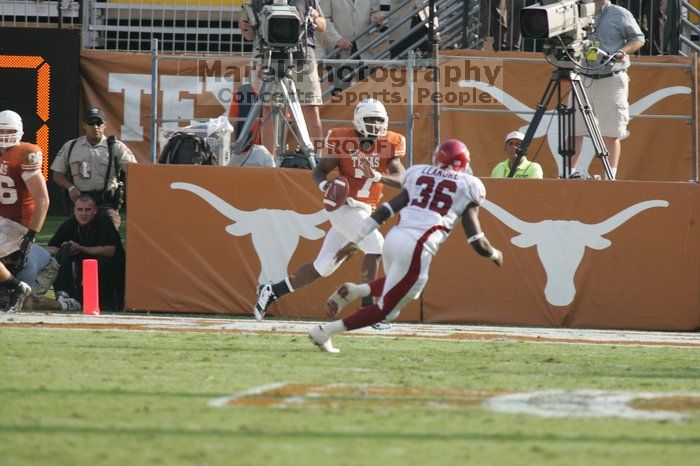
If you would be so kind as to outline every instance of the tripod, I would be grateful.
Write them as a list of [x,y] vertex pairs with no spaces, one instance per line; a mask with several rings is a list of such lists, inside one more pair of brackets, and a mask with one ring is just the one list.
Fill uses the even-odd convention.
[[[552,98],[556,92],[557,96],[558,144],[558,152],[562,158],[562,178],[570,178],[572,169],[571,163],[575,152],[575,113],[577,109],[581,111],[589,135],[593,143],[596,156],[601,160],[607,179],[613,180],[612,173],[608,158],[609,154],[606,148],[599,128],[593,114],[579,74],[570,69],[557,68],[552,74],[541,100],[537,102],[536,111],[520,146],[516,152],[516,158],[507,177],[513,177],[517,168],[525,154]],[[562,81],[570,82],[573,96],[571,106],[564,101],[562,94]]]
[[[312,168],[316,167],[315,152],[302,111],[295,84],[291,77],[293,68],[291,54],[288,60],[278,61],[272,67],[272,50],[266,50],[265,65],[261,67],[262,81],[261,88],[231,149],[231,156],[240,156],[247,145],[253,138],[251,130],[261,114],[264,103],[270,103],[270,115],[263,120],[261,125],[265,125],[268,119],[272,119],[274,138],[274,154],[277,158],[282,155],[285,149],[286,129],[290,130],[299,144],[302,152],[307,157]],[[287,120],[284,112],[289,108],[293,127]]]

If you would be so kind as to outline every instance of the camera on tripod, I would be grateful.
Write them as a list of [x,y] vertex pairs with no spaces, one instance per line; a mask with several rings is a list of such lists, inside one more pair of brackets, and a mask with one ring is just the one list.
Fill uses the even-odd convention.
[[[242,5],[248,21],[255,32],[256,47],[261,62],[259,67],[260,89],[231,149],[232,157],[240,157],[252,139],[253,130],[263,112],[263,104],[268,104],[270,111],[262,120],[261,126],[269,123],[273,126],[274,140],[274,156],[280,156],[286,144],[286,132],[289,128],[300,145],[300,149],[307,158],[310,167],[316,167],[315,152],[301,106],[302,101],[294,80],[310,73],[316,73],[314,61],[308,57],[310,53],[310,35],[315,28],[312,11],[317,8],[315,1],[307,0],[305,15],[301,13],[302,8],[293,0],[264,0],[259,3]],[[287,111],[291,120],[291,125],[287,120]]]
[[[556,96],[556,111],[559,140],[559,153],[562,157],[562,178],[570,178],[572,174],[572,158],[576,152],[575,143],[575,112],[580,111],[590,137],[593,143],[596,156],[601,159],[607,179],[614,179],[608,159],[609,155],[580,77],[575,68],[586,68],[589,52],[602,53],[588,37],[593,32],[595,9],[594,0],[539,0],[538,4],[521,9],[521,30],[524,37],[532,39],[545,39],[543,51],[548,62],[555,67],[542,98],[537,102],[536,109],[510,170],[509,177],[513,177],[518,166],[525,155],[552,98]],[[571,97],[568,103],[564,101],[566,93],[561,83],[570,88]],[[616,54],[605,54],[612,60]]]
[[260,11],[260,16],[256,16],[250,4],[244,4],[243,8],[250,23],[258,33],[263,47],[275,49],[295,49],[301,44],[307,23],[307,19],[302,16],[294,4],[290,4],[285,0],[268,0]]
[[525,38],[545,40],[543,50],[546,58],[554,66],[566,69],[571,69],[582,65],[582,61],[593,45],[591,41],[586,38],[592,28],[595,11],[594,0],[540,0],[537,4],[521,9],[521,26],[522,34]]

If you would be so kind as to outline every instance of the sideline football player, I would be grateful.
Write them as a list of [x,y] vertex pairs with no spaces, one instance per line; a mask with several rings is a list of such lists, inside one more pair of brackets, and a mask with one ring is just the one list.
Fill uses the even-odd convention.
[[[337,128],[329,130],[325,142],[327,153],[320,161],[312,173],[313,180],[324,194],[329,217],[332,227],[326,235],[321,249],[313,262],[303,265],[294,273],[277,283],[262,284],[258,289],[258,300],[253,310],[256,320],[262,320],[269,305],[276,300],[322,277],[330,276],[343,261],[336,261],[334,256],[343,245],[353,238],[380,201],[384,184],[399,188],[405,171],[400,159],[405,155],[405,138],[401,135],[388,130],[388,115],[383,104],[376,99],[365,99],[358,103],[354,111],[353,128]],[[368,282],[376,278],[384,240],[383,236],[376,230],[359,242],[358,247],[366,254],[361,267],[361,282]],[[326,178],[337,167],[340,177],[330,181]],[[373,304],[373,298],[368,296],[362,301],[367,305]],[[333,197],[342,190],[347,198]]]
[[12,313],[20,310],[31,289],[25,282],[33,282],[40,269],[35,263],[38,259],[38,255],[32,253],[32,247],[36,234],[41,230],[47,214],[49,205],[49,198],[45,181],[42,174],[42,151],[38,146],[21,141],[23,134],[23,123],[21,118],[15,111],[5,110],[0,113],[0,216],[24,225],[28,230],[21,241],[19,249],[19,269],[17,273],[23,280],[14,277],[4,265],[0,265],[0,286],[9,290],[10,298],[3,312]]
[[344,305],[360,297],[373,296],[381,297],[376,304],[359,308],[354,314],[327,324],[314,326],[309,333],[310,340],[321,349],[328,352],[340,352],[331,342],[332,335],[369,326],[382,320],[393,321],[407,303],[419,296],[427,281],[430,264],[440,245],[448,236],[460,219],[469,242],[477,253],[490,259],[498,266],[503,265],[503,254],[489,243],[481,229],[478,217],[479,207],[485,199],[485,187],[479,179],[466,173],[470,161],[468,149],[462,142],[454,139],[443,142],[436,150],[432,165],[414,165],[406,172],[401,192],[374,212],[357,231],[354,238],[335,254],[335,260],[341,262],[354,253],[365,237],[373,234],[380,225],[395,213],[401,211],[401,222],[392,228],[387,236],[383,251],[384,269],[387,276],[362,284],[344,283],[326,302],[326,311],[329,316],[335,316]]

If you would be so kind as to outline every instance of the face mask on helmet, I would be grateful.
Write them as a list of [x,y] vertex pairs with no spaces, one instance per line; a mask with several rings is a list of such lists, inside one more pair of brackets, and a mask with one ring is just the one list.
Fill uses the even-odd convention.
[[382,103],[374,99],[360,101],[355,110],[353,121],[356,131],[366,138],[374,138],[386,135],[388,128],[388,116]]
[[0,112],[0,148],[6,148],[13,147],[20,144],[23,133],[23,127],[21,118],[17,113],[7,110]]

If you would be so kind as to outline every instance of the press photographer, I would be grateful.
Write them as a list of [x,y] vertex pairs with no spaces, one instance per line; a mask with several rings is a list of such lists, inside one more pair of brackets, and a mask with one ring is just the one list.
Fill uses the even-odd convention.
[[[308,130],[315,147],[319,147],[323,137],[319,108],[322,103],[322,95],[315,54],[316,42],[316,31],[323,32],[326,28],[326,22],[317,0],[290,0],[288,4],[285,0],[253,0],[250,6],[250,14],[240,18],[239,27],[245,40],[254,41],[255,57],[262,60],[264,66],[270,66],[273,72],[283,74],[289,66],[293,66],[291,74],[297,88],[299,101]],[[262,142],[270,152],[274,153],[274,140],[273,125],[265,124],[262,129]],[[258,66],[256,87],[259,87],[262,68]],[[267,104],[263,111],[263,118],[267,119],[270,111]],[[297,44],[288,44],[287,39],[299,37]]]

